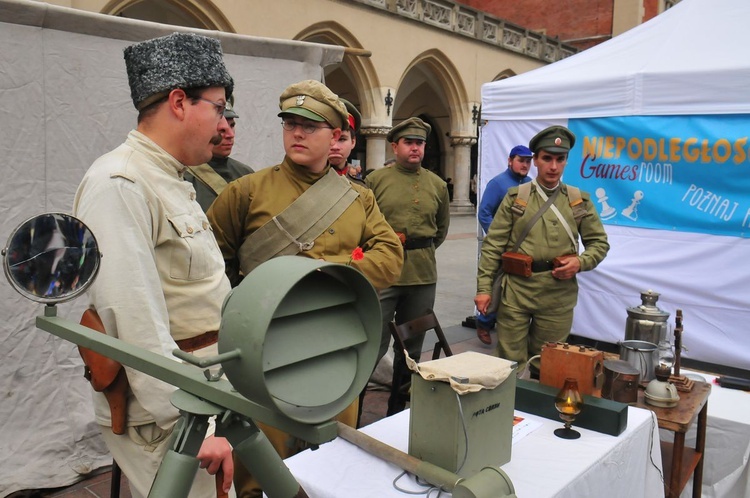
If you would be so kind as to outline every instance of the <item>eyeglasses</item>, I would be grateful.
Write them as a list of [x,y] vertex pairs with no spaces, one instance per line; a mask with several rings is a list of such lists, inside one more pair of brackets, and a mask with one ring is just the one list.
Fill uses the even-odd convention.
[[304,123],[300,123],[290,119],[284,119],[281,124],[284,130],[289,131],[293,131],[297,126],[301,127],[302,131],[306,134],[310,134],[314,133],[319,129],[334,129],[329,126],[317,126],[313,124],[308,122]]
[[196,97],[197,100],[203,101],[209,103],[215,107],[218,115],[222,117],[226,108],[226,104],[222,104],[200,97]]

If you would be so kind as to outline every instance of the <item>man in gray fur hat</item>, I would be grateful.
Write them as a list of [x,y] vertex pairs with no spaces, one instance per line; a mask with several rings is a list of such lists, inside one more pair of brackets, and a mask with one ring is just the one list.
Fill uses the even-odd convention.
[[[99,276],[89,292],[90,306],[99,316],[107,334],[169,358],[176,347],[200,356],[217,354],[216,340],[221,318],[220,308],[231,286],[224,272],[223,259],[192,185],[182,178],[188,166],[203,164],[212,158],[212,147],[221,141],[221,128],[226,125],[225,108],[233,89],[233,81],[226,69],[219,40],[190,33],[177,33],[128,46],[124,53],[132,99],[139,113],[137,128],[129,133],[123,145],[97,159],[86,173],[75,196],[73,212],[95,233],[103,254]],[[133,497],[147,496],[180,412],[169,402],[176,388],[128,367],[126,372],[129,385],[123,424],[116,423],[123,414],[111,409],[101,392],[93,392],[96,417],[110,452],[129,480]],[[198,454],[202,470],[198,471],[189,496],[204,498],[217,496],[211,473],[223,472],[222,490],[229,491],[233,475],[231,447],[226,439],[211,435],[205,439]]]

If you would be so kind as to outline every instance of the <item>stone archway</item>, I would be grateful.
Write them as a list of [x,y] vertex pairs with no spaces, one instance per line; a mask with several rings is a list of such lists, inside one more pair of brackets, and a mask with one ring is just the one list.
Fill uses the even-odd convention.
[[353,49],[345,54],[341,64],[335,67],[331,66],[325,69],[326,84],[337,94],[353,103],[359,110],[362,115],[362,127],[357,134],[357,144],[352,156],[353,159],[358,159],[364,170],[370,170],[382,166],[385,156],[385,137],[390,127],[385,119],[385,110],[378,75],[367,51],[353,34],[339,23],[327,21],[312,25],[297,34],[293,39],[304,41],[338,45]]
[[235,29],[219,8],[214,5],[210,0],[111,0],[102,8],[101,13],[110,15],[156,22],[167,24],[235,33]]
[[[374,66],[368,56],[351,53],[346,53],[339,67],[326,67],[326,78],[337,71],[343,72],[351,83],[351,87],[347,91],[355,91],[355,95],[342,94],[341,96],[359,105],[359,109],[363,116],[363,125],[370,125],[373,117],[379,113],[382,106],[380,99],[375,100],[372,90],[381,86]],[[310,26],[296,35],[295,40],[332,44],[356,49],[360,53],[366,53],[365,49],[354,35],[348,30],[337,22],[327,21]]]
[[440,165],[439,173],[444,178],[453,178],[454,194],[452,205],[453,212],[473,212],[473,207],[469,200],[470,171],[471,161],[471,146],[476,144],[476,129],[472,121],[471,108],[464,83],[456,67],[444,53],[437,49],[431,49],[415,57],[406,69],[399,84],[394,106],[394,122],[411,116],[422,115],[428,116],[437,129],[434,136],[440,141]]
[[492,81],[497,81],[509,78],[515,76],[516,74],[513,70],[509,69],[505,69],[499,73],[494,77]]

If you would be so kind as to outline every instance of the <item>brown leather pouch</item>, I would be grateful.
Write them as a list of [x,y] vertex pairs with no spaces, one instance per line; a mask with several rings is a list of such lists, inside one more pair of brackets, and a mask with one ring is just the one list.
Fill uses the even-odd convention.
[[572,257],[576,257],[579,255],[577,254],[568,254],[560,256],[554,258],[552,262],[554,268],[557,268],[565,264],[568,259]]
[[502,254],[502,268],[505,273],[527,277],[530,277],[532,273],[532,264],[533,260],[531,256],[523,254],[511,252],[506,252]]
[[[85,371],[84,375],[91,384],[94,390],[103,393],[108,402],[110,408],[112,428],[113,433],[120,435],[125,433],[126,425],[126,410],[127,394],[129,385],[124,368],[119,362],[86,348],[78,346],[79,352],[85,365]],[[87,309],[83,314],[80,323],[84,326],[102,333],[106,333],[102,321],[94,309]]]

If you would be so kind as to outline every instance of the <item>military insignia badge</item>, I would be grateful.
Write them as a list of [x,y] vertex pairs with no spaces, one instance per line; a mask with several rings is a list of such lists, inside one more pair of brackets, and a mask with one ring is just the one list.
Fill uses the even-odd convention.
[[556,140],[554,141],[555,145],[560,146],[562,143],[561,139],[558,137],[554,139]]
[[302,106],[306,97],[305,95],[298,95],[296,99],[296,105],[298,106]]

